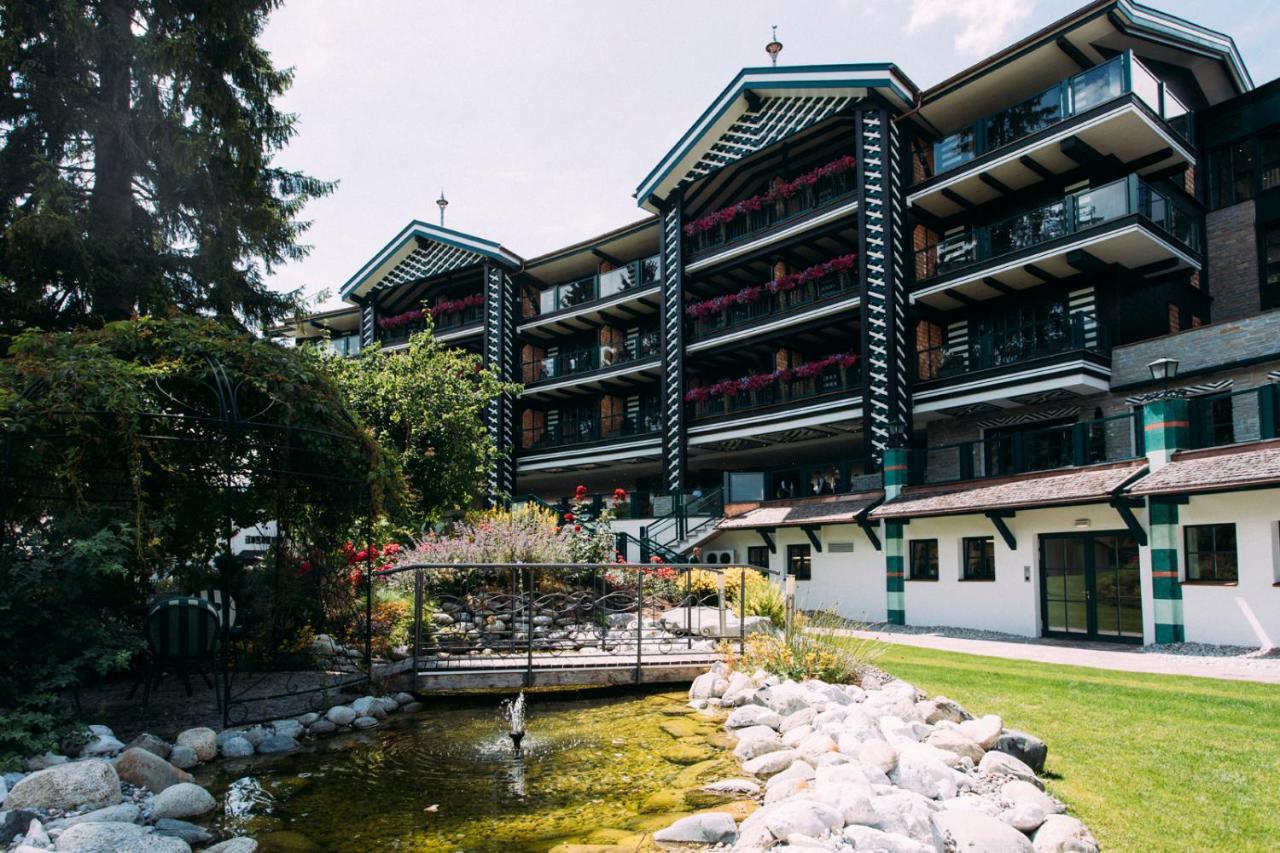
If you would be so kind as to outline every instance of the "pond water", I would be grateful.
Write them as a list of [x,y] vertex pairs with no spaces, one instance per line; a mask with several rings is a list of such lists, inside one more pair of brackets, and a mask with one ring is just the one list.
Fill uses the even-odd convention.
[[689,710],[684,692],[579,696],[529,694],[523,756],[515,758],[497,697],[434,702],[410,719],[388,722],[386,728],[325,739],[287,756],[217,764],[200,779],[227,805],[214,826],[227,834],[248,834],[262,842],[264,852],[313,850],[542,851],[566,842],[615,844],[666,825],[680,815],[713,804],[696,798],[697,783],[730,775],[736,767],[722,745],[716,723]]

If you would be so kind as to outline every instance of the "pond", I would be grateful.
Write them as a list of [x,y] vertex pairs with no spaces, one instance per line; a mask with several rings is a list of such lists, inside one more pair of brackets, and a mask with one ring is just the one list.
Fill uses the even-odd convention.
[[263,851],[482,850],[541,851],[566,842],[606,844],[640,840],[644,833],[667,825],[681,815],[717,802],[697,791],[698,784],[732,775],[736,769],[716,722],[689,709],[685,692],[544,694],[528,695],[527,730],[521,758],[515,758],[496,696],[436,700],[410,719],[387,723],[385,728],[322,740],[288,756],[218,763],[200,779],[227,806],[214,825],[226,834],[249,834],[261,841]]

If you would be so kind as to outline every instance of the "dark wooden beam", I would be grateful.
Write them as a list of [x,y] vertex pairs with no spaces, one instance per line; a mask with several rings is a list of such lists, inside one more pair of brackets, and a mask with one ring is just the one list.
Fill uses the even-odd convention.
[[1038,162],[1028,155],[1019,156],[1019,163],[1034,173],[1043,180],[1054,180],[1057,176],[1050,170]]
[[1140,547],[1145,547],[1148,543],[1146,532],[1133,513],[1133,506],[1141,506],[1143,502],[1139,499],[1131,499],[1119,498],[1112,501],[1111,505],[1117,512]]
[[1102,162],[1106,157],[1077,136],[1072,136],[1059,142],[1059,148],[1064,155],[1082,166],[1088,166]]
[[1033,276],[1045,282],[1052,282],[1057,280],[1055,277],[1049,274],[1039,267],[1033,264],[1026,264],[1022,267]]
[[949,188],[942,188],[941,195],[967,211],[974,209],[975,204]]
[[931,213],[918,205],[913,205],[910,210],[911,216],[918,222],[933,230],[941,232],[945,229],[944,220]]
[[995,290],[1006,295],[1012,295],[1018,292],[1016,289],[1006,284],[991,276],[983,277],[983,283]]
[[985,172],[981,172],[978,176],[981,181],[988,186],[994,189],[1003,196],[1010,196],[1014,194],[1014,190],[995,177]]
[[612,264],[616,267],[622,267],[627,266],[625,262],[610,254],[598,248],[594,247],[590,251],[595,256],[600,259],[608,262]]
[[971,306],[977,304],[978,300],[953,288],[943,291],[943,295],[951,298],[967,306]]
[[985,516],[991,521],[1005,543],[1010,550],[1016,550],[1017,546],[1016,538],[1010,529],[1007,524],[1007,520],[1014,517],[1017,514],[1012,510],[993,510],[985,513]]
[[1177,258],[1167,258],[1138,267],[1132,269],[1131,272],[1141,276],[1146,276],[1165,271],[1177,267],[1180,262]]
[[744,92],[744,97],[750,110],[755,111],[759,109],[763,102],[762,98],[754,91],[747,88]]
[[770,553],[776,553],[776,544],[773,538],[774,528],[759,527],[754,529],[762,539],[768,548]]
[[1124,172],[1137,172],[1150,166],[1163,161],[1173,155],[1173,150],[1169,147],[1165,147],[1149,154],[1123,164]]
[[1065,54],[1083,70],[1093,67],[1093,62],[1075,45],[1064,36],[1059,36],[1056,40],[1056,44],[1059,48]]
[[807,537],[815,551],[820,553],[823,551],[821,542],[817,534],[821,527],[820,525],[801,525],[801,529]]
[[1111,265],[1101,260],[1084,249],[1076,249],[1067,253],[1064,259],[1072,267],[1083,272],[1099,274],[1108,273],[1111,269]]

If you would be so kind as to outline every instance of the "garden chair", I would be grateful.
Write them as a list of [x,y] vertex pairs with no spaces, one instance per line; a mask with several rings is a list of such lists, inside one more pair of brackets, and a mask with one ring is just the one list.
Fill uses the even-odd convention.
[[219,708],[222,702],[217,690],[217,655],[222,624],[220,610],[202,597],[178,596],[157,600],[149,608],[143,625],[150,653],[149,666],[127,696],[132,699],[139,684],[145,684],[143,705],[148,705],[151,689],[158,685],[165,672],[176,673],[182,678],[188,698],[192,695],[190,672],[194,669],[215,693]]
[[237,609],[235,599],[229,595],[225,597],[225,606],[223,592],[215,587],[197,592],[194,596],[210,603],[218,610],[221,624],[228,636],[236,636],[239,632],[239,627],[237,623]]

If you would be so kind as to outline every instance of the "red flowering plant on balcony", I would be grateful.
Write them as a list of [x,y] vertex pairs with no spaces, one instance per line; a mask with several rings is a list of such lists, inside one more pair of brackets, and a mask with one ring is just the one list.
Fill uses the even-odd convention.
[[387,331],[422,321],[425,317],[429,316],[433,319],[447,313],[465,310],[466,308],[480,306],[485,303],[485,297],[483,293],[478,293],[456,299],[441,299],[427,309],[414,309],[397,314],[380,318],[378,322],[380,328]]
[[857,255],[852,253],[833,258],[827,261],[813,265],[797,272],[783,275],[762,284],[745,287],[736,292],[704,300],[691,302],[685,309],[686,315],[696,319],[721,313],[735,306],[751,304],[767,296],[793,290],[806,283],[819,280],[831,275],[857,269]]
[[851,155],[845,155],[788,181],[780,183],[764,193],[758,194],[718,210],[685,224],[682,230],[687,237],[708,231],[719,225],[728,224],[741,215],[761,210],[766,203],[789,199],[806,189],[816,185],[822,178],[850,171],[856,167],[856,159]]
[[819,376],[832,366],[844,369],[853,367],[860,360],[857,354],[850,352],[835,354],[769,373],[750,374],[736,379],[725,379],[708,386],[701,386],[689,389],[684,395],[685,402],[705,402],[714,398],[723,398],[763,390],[777,383]]

